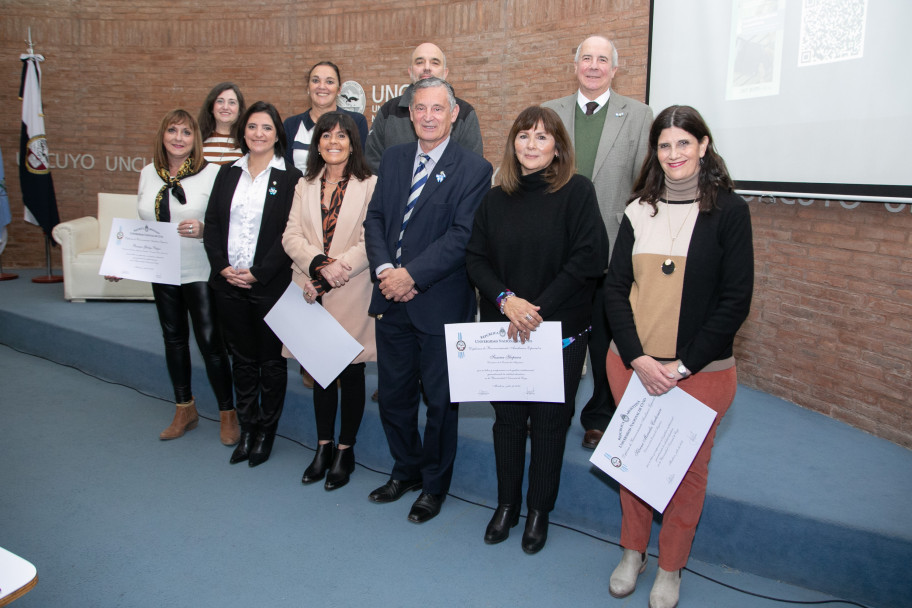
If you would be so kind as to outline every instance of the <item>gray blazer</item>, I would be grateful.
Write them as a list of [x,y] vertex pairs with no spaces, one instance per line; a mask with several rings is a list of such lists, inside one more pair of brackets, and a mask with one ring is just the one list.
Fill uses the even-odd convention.
[[[612,252],[626,204],[648,150],[648,134],[653,121],[653,112],[647,105],[619,94],[612,90],[607,107],[599,110],[608,112],[597,151],[592,180],[595,187],[600,211],[608,232],[610,249]],[[574,127],[577,92],[569,96],[548,101],[541,104],[556,111],[569,133],[571,141],[575,143]]]

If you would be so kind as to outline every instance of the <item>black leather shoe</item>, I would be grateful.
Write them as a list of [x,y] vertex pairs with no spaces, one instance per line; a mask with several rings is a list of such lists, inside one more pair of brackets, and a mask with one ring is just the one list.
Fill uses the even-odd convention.
[[495,511],[486,529],[483,541],[487,544],[497,544],[507,539],[511,528],[515,527],[518,523],[521,508],[517,505],[499,505]]
[[351,475],[355,468],[355,459],[352,446],[345,449],[337,449],[331,467],[326,475],[326,481],[324,485],[325,490],[330,491],[340,488],[348,483]]
[[596,429],[586,430],[582,443],[582,447],[586,449],[595,450],[603,435],[603,431]]
[[250,450],[252,446],[254,435],[254,433],[250,431],[242,431],[240,435],[239,441],[230,458],[230,464],[236,464],[248,460]]
[[318,444],[313,460],[304,473],[302,479],[302,484],[310,484],[321,480],[325,477],[326,472],[333,460],[335,447],[333,441],[325,444]]
[[530,555],[539,552],[544,546],[546,542],[549,522],[548,513],[542,511],[530,510],[527,517],[527,521],[522,539],[522,547],[523,551]]
[[390,479],[387,483],[371,492],[369,498],[372,502],[381,503],[387,503],[395,501],[402,497],[406,492],[416,490],[420,488],[422,484],[421,479],[403,480],[396,480]]
[[249,467],[255,467],[267,461],[271,453],[276,433],[267,431],[259,431],[256,436],[249,454],[248,463]]
[[408,520],[414,523],[423,523],[433,518],[439,514],[445,495],[439,495],[422,492],[411,508],[408,516]]

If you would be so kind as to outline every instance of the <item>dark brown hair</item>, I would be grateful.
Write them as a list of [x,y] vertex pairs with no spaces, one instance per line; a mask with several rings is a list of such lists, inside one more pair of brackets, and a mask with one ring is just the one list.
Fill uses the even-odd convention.
[[[243,116],[246,110],[244,98],[239,87],[235,83],[229,82],[222,82],[213,87],[207,96],[199,112],[198,121],[202,139],[204,140],[212,136],[216,129],[216,123],[213,112],[215,101],[223,92],[230,89],[235,93],[238,101],[238,119]],[[233,124],[230,137],[235,138],[236,131]],[[235,139],[235,146],[239,148],[238,143]]]
[[655,119],[650,130],[648,141],[648,152],[633,190],[633,194],[628,203],[638,198],[652,206],[654,216],[657,211],[657,204],[665,193],[665,175],[658,157],[658,140],[663,130],[674,127],[680,128],[695,137],[699,143],[707,136],[709,144],[700,164],[697,192],[700,212],[709,212],[715,208],[717,194],[720,189],[730,191],[735,187],[723,159],[715,150],[710,130],[697,110],[689,106],[673,105],[663,110]]
[[245,155],[249,153],[249,148],[244,137],[244,132],[251,115],[255,113],[267,113],[273,122],[276,132],[276,141],[274,145],[274,154],[280,157],[284,156],[287,141],[281,117],[279,113],[273,104],[263,101],[257,101],[245,112],[243,116],[236,124],[236,137],[242,151]]
[[515,141],[519,132],[532,129],[540,122],[546,132],[554,138],[556,155],[550,164],[543,172],[543,176],[549,184],[547,192],[555,192],[567,184],[575,172],[575,156],[569,135],[557,113],[550,109],[539,106],[531,106],[522,111],[513,123],[506,141],[505,150],[498,177],[498,183],[505,193],[513,195],[518,189],[521,175],[521,167],[515,153]]
[[153,149],[153,163],[156,171],[163,169],[170,171],[170,166],[167,152],[164,146],[163,138],[168,128],[173,125],[187,125],[193,133],[193,145],[190,155],[193,173],[197,172],[205,166],[206,162],[203,155],[202,146],[202,140],[199,127],[193,116],[183,109],[176,109],[167,113],[163,118],[159,127]]
[[345,132],[350,144],[350,155],[344,170],[344,176],[364,180],[371,176],[371,172],[365,160],[361,146],[359,130],[353,119],[343,112],[339,111],[325,113],[317,120],[312,135],[306,163],[304,178],[309,181],[314,180],[320,173],[326,164],[319,152],[319,143],[323,134],[331,131],[338,125],[341,130]]

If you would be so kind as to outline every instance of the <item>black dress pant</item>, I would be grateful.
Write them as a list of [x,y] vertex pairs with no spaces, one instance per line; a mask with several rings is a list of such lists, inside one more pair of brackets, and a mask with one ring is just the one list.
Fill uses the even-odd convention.
[[607,355],[612,337],[605,312],[604,279],[600,279],[597,284],[593,305],[592,326],[589,341],[589,351],[593,384],[593,392],[591,398],[585,405],[580,416],[580,422],[584,430],[596,430],[605,431],[616,409],[616,405],[607,379],[606,368]]
[[228,356],[216,316],[216,309],[212,292],[206,282],[194,282],[181,285],[151,284],[164,340],[166,363],[177,403],[186,403],[192,400],[191,369],[188,314],[191,321],[196,341],[204,361],[208,378],[215,395],[220,410],[233,410],[232,379]]
[[526,442],[527,436],[531,436],[531,457],[527,501],[527,508],[547,512],[553,510],[558,493],[567,432],[573,416],[573,407],[586,354],[588,334],[584,334],[563,350],[564,392],[564,403],[528,402],[493,402],[496,416],[493,430],[498,486],[498,504],[520,505],[522,501],[522,485],[525,466]]
[[330,441],[334,439],[335,425],[339,394],[341,392],[341,424],[338,444],[353,446],[362,420],[365,407],[365,363],[349,364],[328,387],[324,388],[317,382],[314,383],[313,392],[314,410],[319,441]]
[[231,357],[238,419],[244,431],[253,432],[258,429],[273,433],[277,428],[284,404],[287,385],[287,363],[282,354],[282,343],[263,320],[278,298],[253,294],[250,290],[231,287],[227,290],[216,290],[216,300],[219,317]]

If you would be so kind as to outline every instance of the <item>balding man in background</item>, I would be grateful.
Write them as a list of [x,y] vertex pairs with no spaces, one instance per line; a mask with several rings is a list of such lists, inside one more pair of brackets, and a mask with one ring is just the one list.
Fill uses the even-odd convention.
[[[366,144],[365,157],[372,171],[377,174],[383,152],[394,145],[416,142],[418,139],[411,121],[409,110],[415,83],[422,79],[436,77],[446,81],[448,73],[445,56],[440,48],[432,43],[422,43],[412,53],[408,72],[413,84],[408,86],[402,95],[386,102],[377,113],[373,120]],[[482,138],[477,114],[471,104],[457,97],[456,101],[459,108],[457,120],[452,127],[451,138],[462,147],[472,151],[481,156],[483,152]]]
[[[609,246],[613,248],[625,207],[647,152],[649,130],[653,120],[653,113],[647,105],[610,90],[611,84],[618,67],[617,51],[612,42],[602,36],[593,36],[584,40],[577,49],[574,65],[579,85],[578,91],[568,96],[543,103],[557,112],[569,133],[575,150],[578,173],[590,178],[595,186],[600,209],[609,237]],[[589,347],[594,386],[592,397],[581,412],[581,423],[585,430],[583,448],[594,449],[611,419],[615,406],[607,381],[605,365],[611,336],[604,313],[603,289],[600,281],[596,294]]]

